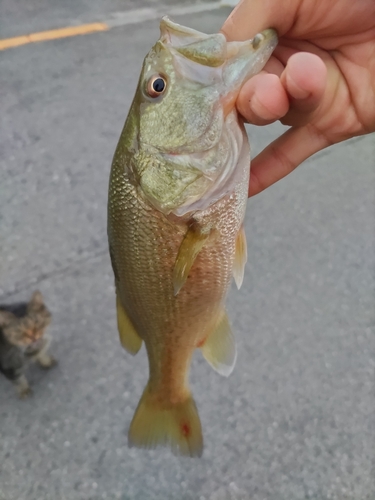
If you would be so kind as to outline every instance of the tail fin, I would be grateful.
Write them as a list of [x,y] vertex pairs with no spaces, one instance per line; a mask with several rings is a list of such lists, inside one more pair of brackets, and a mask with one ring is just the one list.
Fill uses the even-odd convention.
[[175,455],[196,456],[201,457],[203,449],[203,440],[200,420],[195,403],[190,395],[184,402],[165,408],[161,407],[159,403],[155,401],[147,386],[139,403],[129,429],[128,438],[129,446],[152,449],[160,445],[170,447]]

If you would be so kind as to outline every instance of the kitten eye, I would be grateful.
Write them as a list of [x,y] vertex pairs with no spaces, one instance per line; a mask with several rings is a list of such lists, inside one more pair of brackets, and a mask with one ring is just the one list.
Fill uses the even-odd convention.
[[165,92],[167,85],[166,79],[163,76],[159,75],[153,75],[149,80],[147,84],[146,91],[149,96],[153,98],[157,97]]

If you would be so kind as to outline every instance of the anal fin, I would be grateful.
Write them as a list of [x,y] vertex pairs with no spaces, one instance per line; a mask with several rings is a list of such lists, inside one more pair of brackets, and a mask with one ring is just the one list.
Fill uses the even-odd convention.
[[201,347],[202,353],[207,362],[221,375],[228,377],[232,372],[234,368],[237,356],[236,343],[229,322],[226,312],[222,309],[219,319]]
[[177,295],[186,281],[191,268],[197,256],[202,249],[210,235],[210,230],[205,231],[197,224],[192,224],[187,231],[179,249],[173,272],[173,278],[174,294]]
[[243,226],[242,226],[237,236],[235,246],[235,257],[233,267],[233,276],[238,289],[240,289],[242,285],[244,276],[245,267],[247,260],[247,248],[246,235]]
[[142,345],[142,340],[139,336],[130,320],[121,303],[120,297],[116,293],[116,301],[117,315],[118,329],[121,343],[125,350],[134,356],[139,351]]

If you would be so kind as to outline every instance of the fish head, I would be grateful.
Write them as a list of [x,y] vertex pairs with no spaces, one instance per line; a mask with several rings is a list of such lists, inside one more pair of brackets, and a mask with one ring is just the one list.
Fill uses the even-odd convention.
[[273,29],[266,30],[247,42],[228,42],[222,33],[208,35],[177,24],[165,16],[160,23],[160,37],[145,59],[132,109],[138,118],[137,147],[146,159],[135,164],[136,173],[144,193],[154,206],[163,212],[168,213],[182,206],[188,206],[207,191],[216,178],[204,160],[210,156],[208,152],[217,146],[222,136],[225,119],[234,108],[237,96],[243,83],[261,70],[277,44],[277,36]]

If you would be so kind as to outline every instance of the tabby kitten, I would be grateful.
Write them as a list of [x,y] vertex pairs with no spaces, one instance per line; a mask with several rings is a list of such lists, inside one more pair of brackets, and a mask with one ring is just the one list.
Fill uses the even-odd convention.
[[39,291],[35,291],[32,296],[30,302],[12,305],[0,305],[0,370],[7,378],[13,382],[20,397],[27,397],[31,392],[28,382],[24,374],[24,370],[30,361],[37,361],[42,368],[50,368],[56,364],[56,360],[47,352],[52,338],[44,333],[51,320],[51,314],[45,305],[42,295]]

